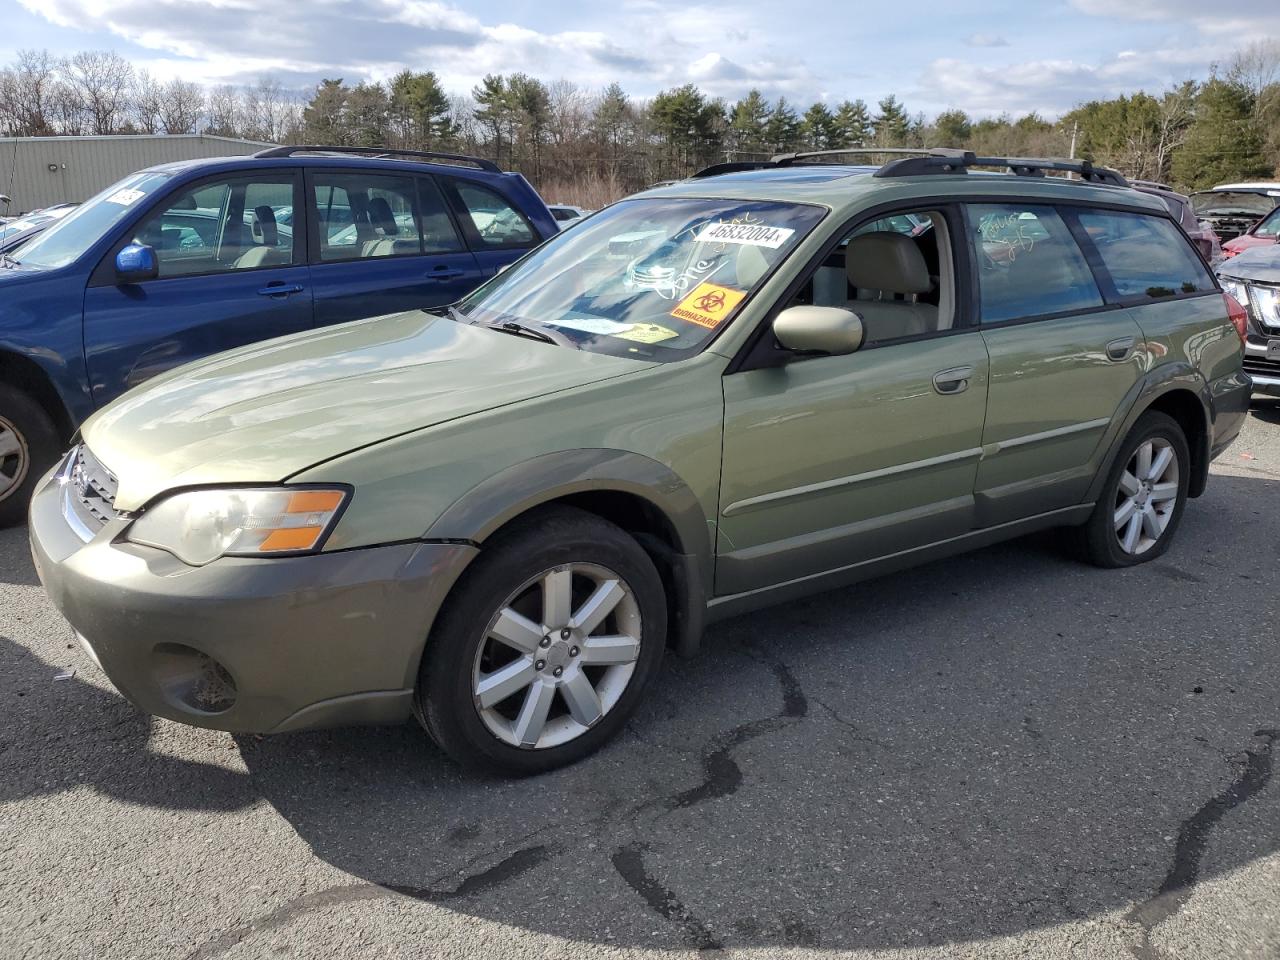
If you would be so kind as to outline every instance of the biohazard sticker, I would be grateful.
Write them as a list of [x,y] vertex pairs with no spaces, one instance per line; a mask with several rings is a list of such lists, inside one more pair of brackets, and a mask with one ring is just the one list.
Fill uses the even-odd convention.
[[652,344],[679,337],[677,332],[656,324],[644,323],[637,323],[632,325],[630,329],[617,334],[618,338],[645,344]]
[[718,222],[704,227],[694,239],[698,242],[747,245],[778,249],[795,233],[795,229],[771,226],[760,221],[735,223],[731,222]]
[[745,297],[745,292],[706,282],[702,282],[670,312],[673,317],[710,329],[715,329],[722,321]]

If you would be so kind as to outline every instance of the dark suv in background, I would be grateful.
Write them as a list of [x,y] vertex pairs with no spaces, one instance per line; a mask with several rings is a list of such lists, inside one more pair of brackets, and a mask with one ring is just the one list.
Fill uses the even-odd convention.
[[559,228],[528,181],[485,160],[457,155],[311,146],[270,148],[251,156],[163,164],[141,171],[110,187],[10,254],[0,257],[0,524],[22,518],[35,477],[56,458],[76,428],[94,409],[160,372],[216,352],[313,327],[456,301]]

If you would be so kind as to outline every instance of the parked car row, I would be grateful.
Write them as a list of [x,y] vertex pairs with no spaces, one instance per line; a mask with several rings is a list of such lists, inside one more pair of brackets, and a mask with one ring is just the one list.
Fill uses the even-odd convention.
[[[4,277],[13,291],[3,336],[28,346],[15,370],[64,406],[45,432],[54,447],[95,407],[53,469],[31,482],[30,539],[41,581],[92,657],[126,698],[155,715],[215,729],[265,733],[416,718],[461,763],[512,774],[536,773],[582,758],[617,734],[654,680],[667,647],[692,655],[706,622],[1048,527],[1068,527],[1082,557],[1108,568],[1160,558],[1246,414],[1252,385],[1242,367],[1249,319],[1180,228],[1178,206],[1088,162],[998,160],[942,150],[866,168],[802,154],[675,183],[613,204],[563,233],[524,180],[486,168],[334,156],[313,150],[150,170],[117,186],[26,247]],[[39,419],[0,393],[10,425]],[[1007,175],[969,175],[994,163]]]

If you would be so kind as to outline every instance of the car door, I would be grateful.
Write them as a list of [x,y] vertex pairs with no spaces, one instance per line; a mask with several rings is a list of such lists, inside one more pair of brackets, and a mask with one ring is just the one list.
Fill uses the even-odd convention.
[[1107,431],[1142,375],[1143,333],[1128,310],[1106,305],[1097,277],[1077,239],[1078,224],[1070,208],[1028,203],[973,204],[968,207],[969,236],[976,264],[980,324],[992,365],[988,409],[983,436],[984,456],[978,471],[976,502],[979,525],[990,526],[1067,507],[1083,501],[1097,468],[1096,459]]
[[[241,345],[308,329],[312,324],[311,292],[301,242],[294,244],[293,226],[276,223],[276,211],[295,209],[302,196],[300,172],[276,167],[258,172],[225,174],[180,187],[163,198],[123,234],[94,272],[85,293],[83,331],[85,355],[95,404],[100,404],[174,366]],[[157,278],[135,283],[118,283],[114,267],[115,253],[129,242],[153,246],[159,269]]]
[[446,193],[484,276],[491,276],[504,266],[514,261],[540,242],[542,238],[528,218],[510,201],[495,190],[474,181],[458,178],[442,178]]
[[[939,316],[930,332],[872,340],[850,355],[776,358],[781,365],[748,365],[723,379],[725,413],[716,588],[719,595],[736,594],[844,568],[969,532],[973,519],[973,492],[986,405],[987,357],[982,335],[954,305],[967,302],[953,286],[961,277],[954,267],[950,237],[954,214],[933,213],[936,228],[919,241],[939,243]],[[801,289],[795,302],[868,309],[857,287],[851,300],[847,260],[859,256],[838,246]],[[886,305],[878,324],[883,332],[892,327],[892,306]]]
[[422,175],[314,168],[307,171],[307,200],[312,231],[311,280],[314,292],[316,324],[321,326],[406,310],[433,308],[456,301],[480,284],[485,275],[462,240],[433,177]]

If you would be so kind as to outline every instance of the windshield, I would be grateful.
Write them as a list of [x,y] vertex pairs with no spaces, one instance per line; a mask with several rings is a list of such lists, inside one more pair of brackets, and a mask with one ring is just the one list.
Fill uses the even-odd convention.
[[759,284],[793,250],[826,212],[820,207],[780,202],[673,198],[627,200],[614,205],[544,245],[461,302],[460,315],[471,322],[521,325],[548,330],[584,350],[662,361],[676,360],[698,349],[724,327]]
[[1227,191],[1208,191],[1193,194],[1190,199],[1197,215],[1238,213],[1256,216],[1260,216],[1269,212],[1280,203],[1280,197],[1273,197],[1263,193]]
[[139,201],[157,192],[169,181],[168,173],[142,172],[123,179],[76,208],[22,247],[17,259],[23,265],[51,268],[63,266],[76,260],[105,234],[137,208]]

